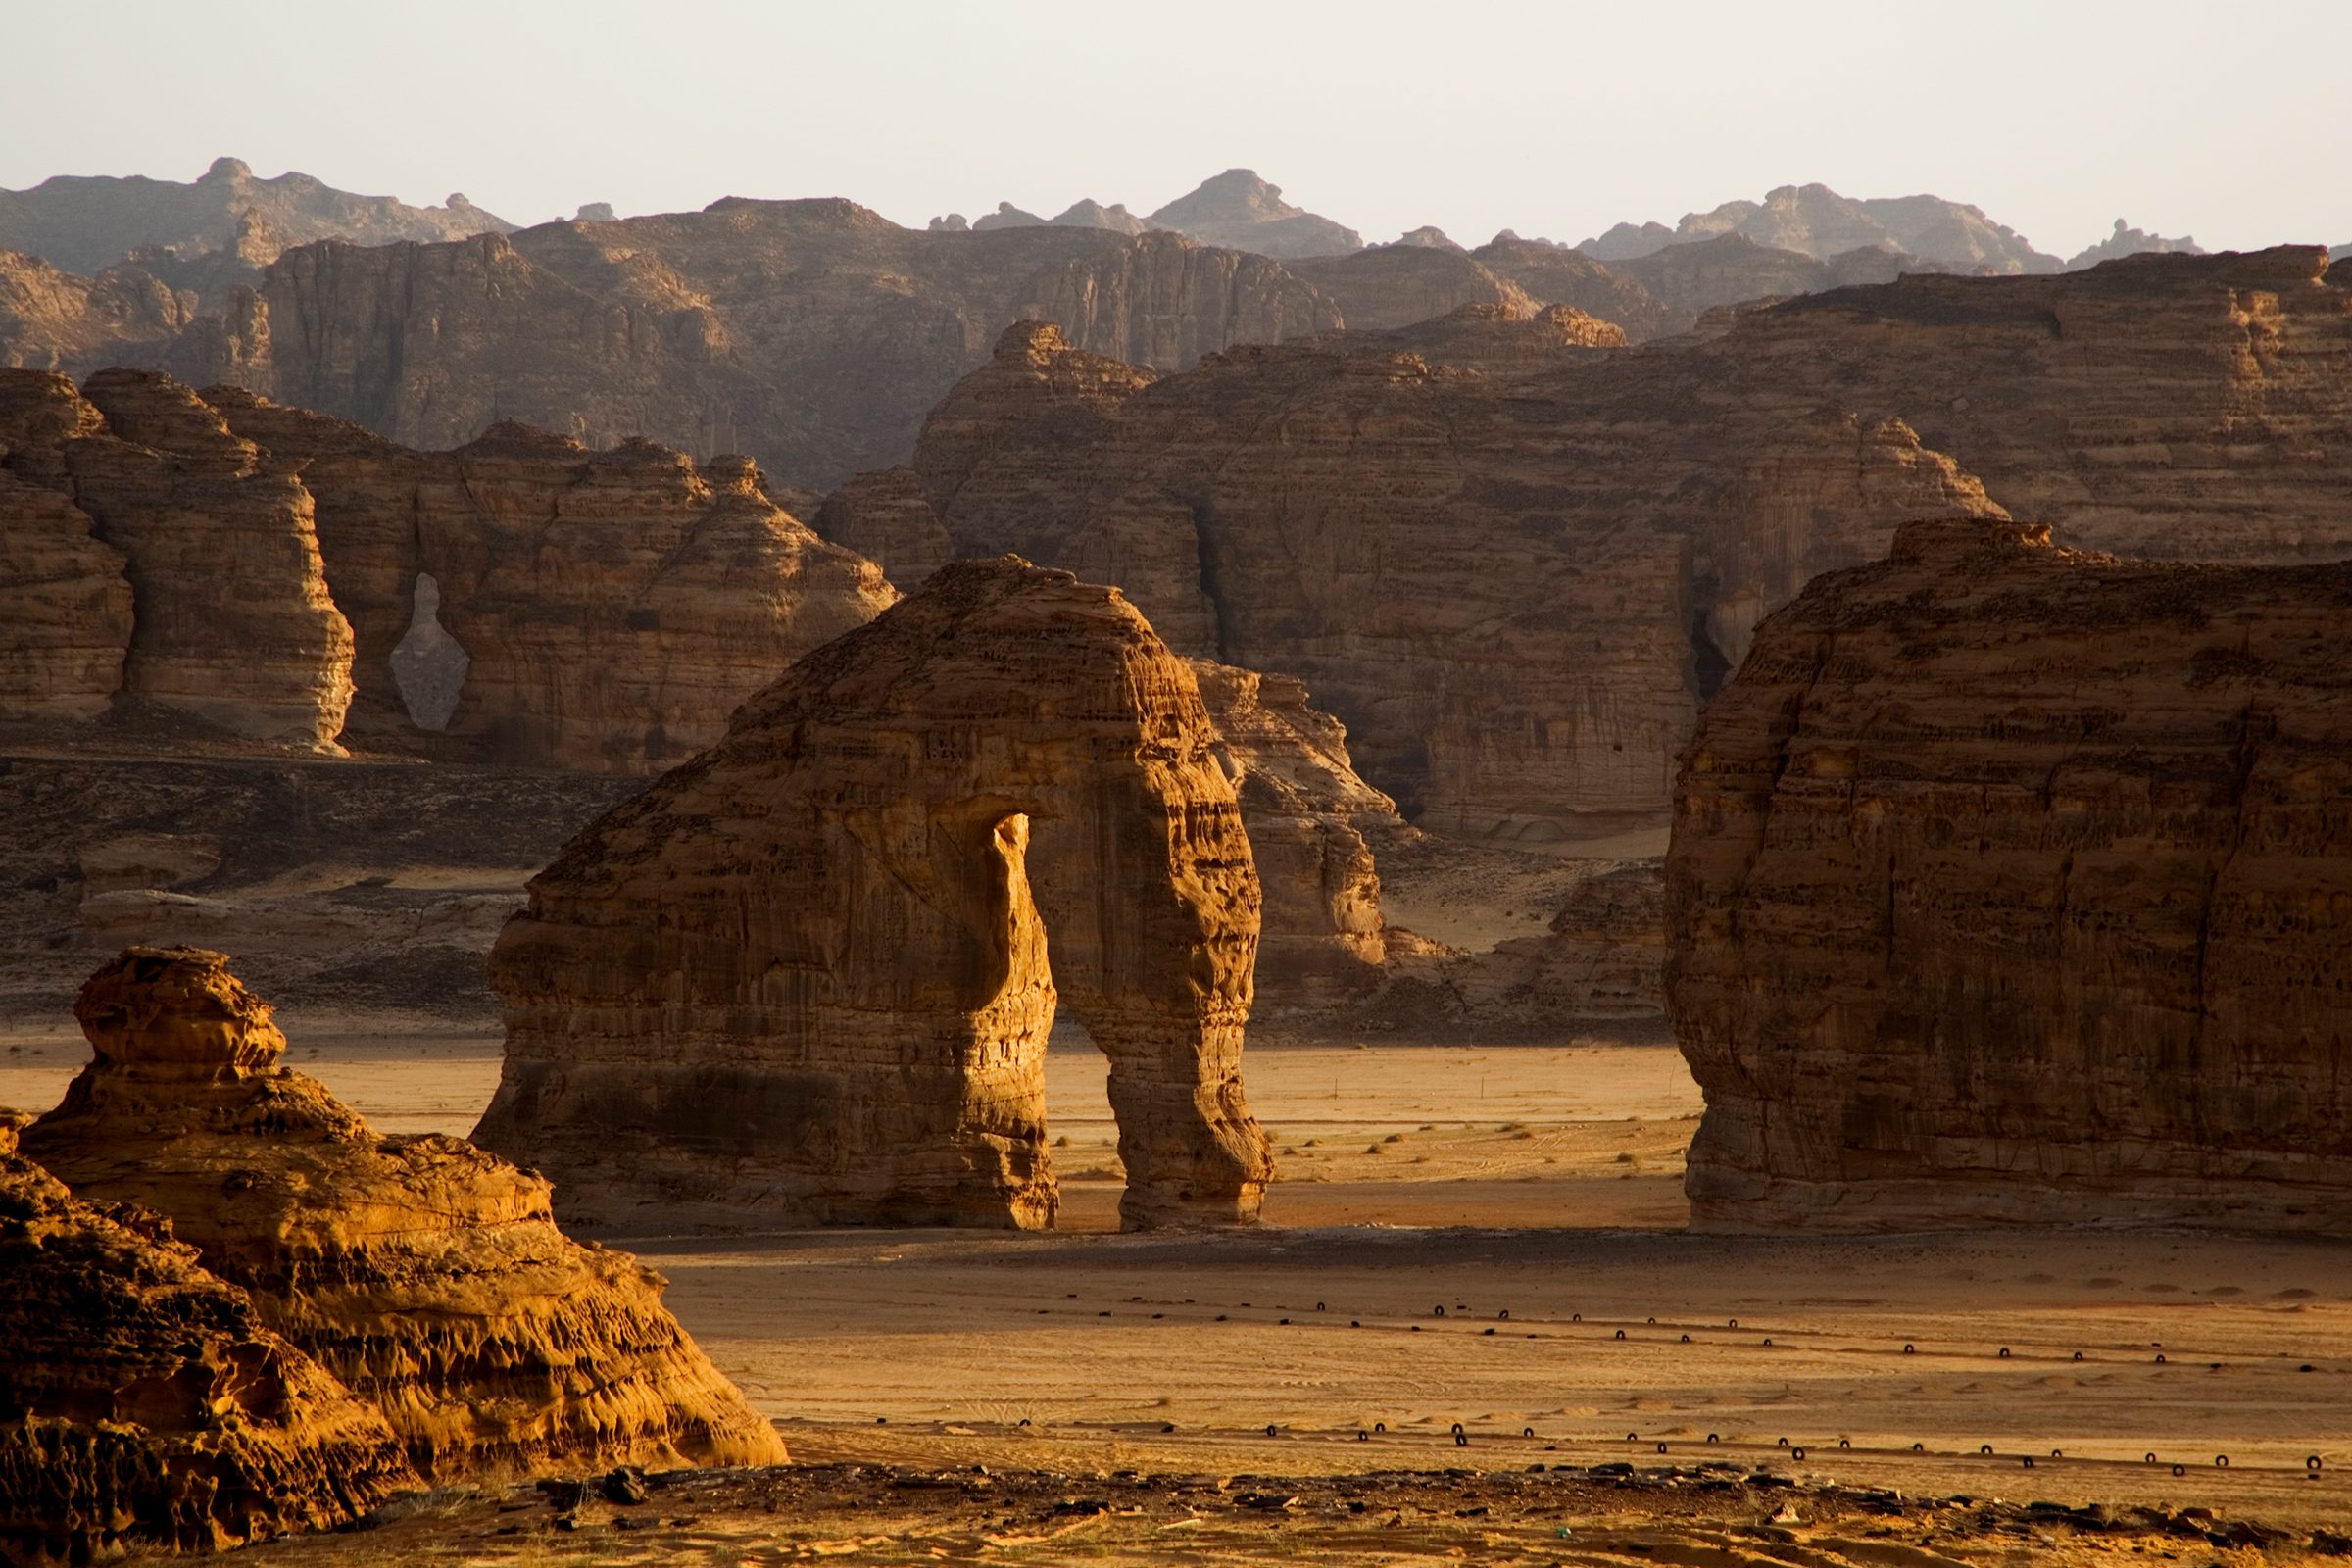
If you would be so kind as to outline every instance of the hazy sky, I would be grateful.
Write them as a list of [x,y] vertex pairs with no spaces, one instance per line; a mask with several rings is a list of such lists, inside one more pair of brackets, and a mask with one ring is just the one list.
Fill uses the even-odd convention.
[[2352,0],[1774,3],[973,3],[528,0],[112,1],[103,8],[6,0],[8,47],[0,60],[0,186],[19,188],[59,172],[195,177],[217,154],[238,155],[265,176],[297,168],[346,188],[434,203],[454,189],[514,222],[538,222],[602,199],[625,213],[698,208],[720,196],[848,196],[912,226],[951,209],[977,216],[1004,199],[1049,215],[1084,195],[1147,212],[1231,165],[1253,167],[1298,202],[1382,240],[1428,221],[1474,245],[1502,227],[1573,242],[1623,219],[1663,220],[1783,184],[1820,181],[1855,197],[1927,191],[1973,203],[2061,256],[2097,239],[2117,218],[2222,249],[2294,240],[2352,242]]

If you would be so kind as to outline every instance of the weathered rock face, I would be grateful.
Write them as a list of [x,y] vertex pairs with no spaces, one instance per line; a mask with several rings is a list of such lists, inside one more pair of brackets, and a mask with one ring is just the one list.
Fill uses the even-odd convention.
[[8,471],[6,450],[0,447],[0,620],[9,630],[0,644],[0,718],[87,719],[104,713],[120,687],[132,629],[132,595],[121,553],[94,536],[91,519],[63,493],[33,485]]
[[1232,773],[1264,899],[1255,979],[1260,1005],[1310,1005],[1331,996],[1359,993],[1377,986],[1387,955],[1373,849],[1368,840],[1404,831],[1392,801],[1354,774],[1340,721],[1312,707],[1298,681],[1196,660],[1190,663]]
[[210,348],[221,379],[358,422],[413,447],[455,447],[502,417],[529,421],[603,446],[639,434],[696,454],[746,452],[786,484],[821,486],[904,460],[925,411],[986,353],[1006,323],[1031,317],[1061,321],[1079,346],[1171,368],[1236,340],[1277,340],[1339,326],[1337,308],[1266,257],[1201,247],[1177,235],[1045,225],[981,233],[906,231],[847,201],[755,202],[727,199],[701,213],[544,226],[450,244],[369,248],[324,243],[288,250],[268,271],[251,310]]
[[19,1114],[0,1110],[0,1555],[11,1563],[91,1562],[128,1550],[200,1551],[245,1544],[289,1532],[340,1526],[418,1482],[383,1418],[264,1323],[246,1293],[211,1274],[154,1214],[85,1202],[18,1152]]
[[136,266],[116,267],[87,276],[70,272],[37,256],[0,248],[0,367],[83,372],[113,364],[165,364],[179,338],[195,326],[195,300],[181,298],[169,284]]
[[1621,327],[1629,341],[1640,342],[1688,330],[1694,320],[1692,310],[1669,305],[1634,279],[1572,249],[1506,233],[1470,253],[1473,260],[1494,274],[1513,282],[1532,299],[1549,305],[1563,305]]
[[2082,273],[2028,278],[1915,276],[1736,315],[1717,332],[1604,354],[1537,338],[1539,325],[1460,315],[1393,334],[1351,334],[1212,356],[1195,370],[1127,389],[1094,364],[1079,377],[1054,371],[1057,347],[1038,333],[1014,341],[943,405],[912,465],[956,555],[1010,549],[1118,582],[1181,652],[1299,678],[1347,725],[1359,768],[1420,826],[1446,833],[1565,841],[1663,819],[1674,766],[1701,702],[1743,655],[1754,624],[1818,572],[1876,559],[1900,520],[2031,512],[2071,540],[2149,554],[2259,563],[2352,555],[2352,305],[2315,248],[2244,256],[2132,258]]
[[1689,1160],[1694,1222],[1719,1228],[1861,1227],[2115,1217],[2342,1232],[2352,1166],[2344,1073],[2352,990],[2342,958],[2352,941],[2352,712],[2344,704],[2339,631],[2352,605],[2352,566],[2232,567],[2131,562],[2056,549],[2039,526],[1949,522],[1905,527],[1886,563],[1825,577],[1763,625],[1747,662],[1708,710],[1680,780],[1668,870],[1669,1011],[1709,1105]]
[[1043,1051],[1058,992],[1109,1058],[1130,1225],[1254,1217],[1271,1163],[1238,1075],[1261,900],[1251,855],[1193,675],[1115,591],[1004,560],[956,564],[871,624],[815,651],[739,711],[725,739],[587,829],[531,886],[529,910],[509,924],[492,957],[510,1025],[504,1081],[475,1137],[555,1175],[569,1203],[690,1202],[832,1220],[1049,1225],[1057,1201],[1045,1132]]
[[116,633],[119,593],[87,541],[74,548],[69,509],[87,517],[96,541],[118,555],[130,590],[132,615],[121,684],[122,693],[250,739],[330,750],[351,698],[351,631],[326,591],[309,494],[286,466],[231,434],[213,410],[168,376],[116,369],[93,376],[79,397],[60,376],[0,370],[0,439],[8,471],[53,493],[44,498],[23,483],[0,493],[20,507],[25,528],[63,542],[78,580],[68,592],[101,612],[77,632],[97,642],[72,706],[91,710]]
[[355,195],[297,172],[263,180],[237,158],[220,158],[196,181],[184,183],[138,176],[54,176],[24,191],[0,190],[0,248],[34,253],[72,271],[93,272],[139,247],[169,248],[189,255],[231,247],[242,222],[263,224],[284,246],[332,237],[368,244],[404,240],[448,240],[512,226],[454,193],[443,207],[413,208],[391,198]]
[[1282,259],[1326,256],[1355,251],[1363,244],[1356,231],[1282,200],[1280,188],[1263,180],[1253,171],[1236,168],[1212,177],[1150,215],[1151,224],[1183,232],[1205,244],[1225,246]]
[[[895,595],[872,564],[826,543],[767,499],[758,469],[739,457],[699,466],[681,453],[640,440],[602,453],[525,426],[502,425],[453,453],[422,453],[399,447],[357,426],[224,388],[207,392],[237,430],[301,469],[314,495],[328,577],[358,635],[358,675],[378,722],[419,724],[417,670],[403,678],[394,656],[429,627],[466,662],[438,728],[486,760],[627,773],[658,771],[716,739],[733,708],[802,654],[873,617]],[[419,590],[431,593],[434,609],[419,619]]]
[[1459,248],[1398,243],[1334,257],[1291,262],[1289,270],[1314,284],[1338,304],[1349,329],[1390,329],[1407,326],[1472,304],[1494,306],[1519,315],[1533,315],[1538,304],[1520,286],[1489,270]]
[[220,955],[194,949],[130,949],[89,981],[75,1011],[97,1054],[59,1106],[25,1132],[24,1150],[86,1199],[137,1202],[165,1214],[215,1272],[251,1293],[266,1322],[379,1406],[418,1471],[430,1477],[575,1469],[614,1463],[769,1463],[783,1461],[782,1444],[660,1304],[661,1279],[622,1253],[578,1246],[554,1227],[547,1183],[455,1138],[379,1136],[313,1080],[277,1065],[286,1044],[267,1006],[231,977]]

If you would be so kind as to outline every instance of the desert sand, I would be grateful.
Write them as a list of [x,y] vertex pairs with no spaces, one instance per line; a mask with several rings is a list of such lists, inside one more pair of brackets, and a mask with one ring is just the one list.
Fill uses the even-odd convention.
[[[1253,1048],[1246,1062],[1252,1105],[1276,1142],[1280,1176],[1255,1232],[1115,1235],[1118,1173],[1101,1057],[1081,1040],[1056,1041],[1049,1071],[1065,1202],[1060,1232],[830,1230],[697,1236],[657,1214],[593,1234],[640,1254],[671,1279],[668,1304],[807,1462],[949,1469],[1311,1477],[1379,1470],[1522,1472],[1535,1463],[1768,1467],[1798,1482],[1938,1495],[2204,1507],[2302,1527],[2352,1519],[2352,1251],[2328,1243],[2097,1228],[1832,1239],[1689,1234],[1679,1178],[1700,1100],[1676,1051],[1650,1046]],[[288,1009],[292,1057],[384,1130],[466,1132],[497,1079],[499,1039],[490,1027],[424,1030]],[[86,1050],[59,1029],[8,1033],[0,1102],[34,1110],[53,1104]]]

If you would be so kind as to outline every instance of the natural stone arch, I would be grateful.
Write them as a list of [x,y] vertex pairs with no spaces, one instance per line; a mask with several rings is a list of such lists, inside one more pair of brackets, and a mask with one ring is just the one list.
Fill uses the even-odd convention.
[[549,1172],[576,1206],[684,1202],[836,1221],[1048,1225],[1057,1201],[1044,1131],[1042,1058],[1057,991],[1106,1054],[1129,1186],[1120,1209],[1126,1224],[1254,1219],[1271,1161],[1239,1081],[1261,899],[1250,852],[1194,676],[1116,592],[1009,558],[953,565],[882,618],[813,653],[739,711],[726,739],[583,832],[540,878],[492,956],[510,1026],[505,1077],[476,1140]]

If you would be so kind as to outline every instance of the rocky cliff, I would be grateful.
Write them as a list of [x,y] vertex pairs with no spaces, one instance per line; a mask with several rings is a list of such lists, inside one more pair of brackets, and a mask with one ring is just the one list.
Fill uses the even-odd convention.
[[2190,236],[2169,237],[2135,228],[2120,218],[2115,220],[2113,230],[2107,237],[2071,257],[2066,264],[2067,270],[2077,270],[2127,256],[2150,252],[2197,255],[2207,254]]
[[[400,447],[354,425],[221,387],[206,394],[238,432],[292,464],[317,501],[317,525],[329,581],[357,635],[356,673],[375,723],[444,732],[478,760],[618,773],[658,771],[716,739],[734,706],[804,653],[869,619],[895,597],[873,564],[826,543],[768,499],[759,470],[739,456],[697,466],[678,451],[636,440],[602,453],[528,426],[501,425],[457,451],[430,454]],[[451,692],[434,691],[436,650],[443,669],[462,660]]]
[[220,374],[277,399],[356,420],[409,446],[454,447],[502,417],[529,421],[600,446],[642,435],[697,454],[744,451],[786,484],[820,486],[902,460],[926,410],[985,354],[1004,324],[1027,316],[1061,321],[1079,346],[1172,368],[1236,340],[1272,341],[1338,326],[1340,313],[1314,289],[1263,257],[1200,246],[1177,235],[1047,226],[975,233],[907,231],[848,201],[755,202],[727,199],[701,213],[556,224],[450,244],[366,248],[330,243],[291,249],[268,270],[246,318],[231,325],[216,353]]
[[2132,562],[2054,548],[2045,527],[1998,523],[1920,523],[1901,530],[1886,563],[1826,576],[1763,624],[1747,662],[1707,710],[1678,787],[1667,889],[1669,1012],[1708,1102],[1687,1182],[1696,1223],[1723,1228],[1902,1227],[1999,1220],[2182,1220],[2342,1232],[2352,1154],[2343,1072],[2352,991],[2341,957],[2352,939],[2352,715],[2343,699],[2339,631],[2352,603],[2352,564],[2264,568]]
[[[0,369],[0,462],[17,482],[0,491],[12,538],[24,527],[28,551],[73,575],[52,601],[79,600],[98,613],[66,637],[90,639],[70,706],[94,712],[120,622],[116,573],[128,582],[131,613],[120,686],[122,694],[247,739],[331,750],[351,698],[351,630],[327,593],[309,494],[287,466],[233,435],[213,410],[168,376],[117,369],[94,376],[78,396],[62,376]],[[79,514],[102,552],[75,540],[73,513]],[[36,698],[0,710],[23,717],[50,707]]]
[[1663,816],[1674,765],[1702,701],[1743,655],[1755,622],[1821,571],[1878,558],[1900,520],[2026,513],[2047,518],[2065,540],[2145,554],[2251,562],[2328,560],[2352,551],[2352,310],[2316,248],[2247,255],[2135,257],[2083,272],[2046,277],[1912,276],[1740,313],[1690,338],[1600,353],[1546,325],[1469,311],[1409,329],[1222,352],[1183,375],[1125,380],[1034,328],[1007,335],[995,361],[944,400],[911,464],[956,555],[1010,549],[1119,583],[1181,652],[1298,678],[1347,726],[1359,767],[1421,826],[1453,833],[1566,841]]
[[0,1110],[0,1556],[13,1563],[86,1563],[132,1551],[203,1551],[246,1544],[290,1532],[341,1526],[417,1482],[383,1417],[266,1325],[246,1293],[213,1275],[154,1213],[81,1200],[18,1151],[20,1115]]
[[1057,1201],[1046,1132],[1042,1053],[1059,995],[1108,1056],[1130,1225],[1254,1218],[1271,1161],[1242,1094],[1240,1059],[1259,920],[1260,886],[1196,680],[1117,592],[1003,559],[955,564],[869,625],[818,650],[740,710],[724,740],[587,829],[531,884],[529,909],[507,927],[492,957],[510,1027],[503,1082],[476,1139],[555,1174],[570,1204],[712,1203],[742,1212],[858,1221],[1049,1225]]
[[1365,784],[1352,768],[1344,725],[1310,705],[1300,682],[1197,660],[1190,662],[1232,776],[1263,894],[1263,913],[1255,975],[1259,1003],[1310,1008],[1335,997],[1361,993],[1377,985],[1388,956],[1373,844],[1405,831],[1390,798]]
[[56,1108],[24,1133],[24,1151],[89,1200],[138,1203],[164,1214],[213,1270],[251,1293],[265,1321],[380,1407],[420,1474],[440,1478],[641,1464],[782,1462],[783,1446],[659,1302],[662,1280],[625,1254],[571,1243],[554,1226],[547,1183],[455,1138],[379,1136],[314,1080],[278,1065],[286,1044],[268,1007],[230,976],[220,954],[184,949],[131,949],[91,978],[74,1010],[97,1054]]
[[449,240],[512,226],[454,193],[442,207],[411,207],[392,198],[355,195],[298,172],[258,179],[241,160],[222,157],[193,182],[128,177],[58,175],[22,191],[0,190],[0,249],[34,253],[73,272],[93,272],[145,246],[191,255],[232,247],[242,222],[264,226],[284,247],[333,237],[368,245],[402,240]]
[[1448,314],[1462,305],[1481,304],[1532,315],[1538,304],[1520,285],[1494,272],[1458,248],[1399,243],[1356,251],[1348,255],[1290,262],[1289,270],[1314,284],[1337,303],[1348,328],[1383,329],[1402,327]]

